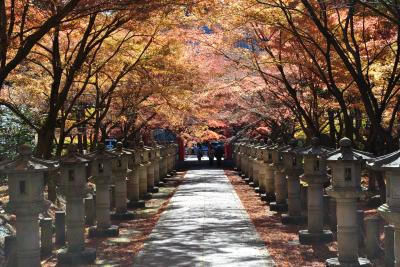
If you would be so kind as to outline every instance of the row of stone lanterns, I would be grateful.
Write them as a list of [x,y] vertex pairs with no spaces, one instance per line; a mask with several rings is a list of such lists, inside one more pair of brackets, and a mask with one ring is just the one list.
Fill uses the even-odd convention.
[[[272,211],[289,212],[281,216],[283,223],[297,223],[305,221],[301,211],[300,200],[300,179],[308,184],[307,211],[308,229],[299,231],[300,243],[305,244],[324,243],[333,241],[332,231],[324,230],[323,215],[323,185],[329,181],[327,166],[331,168],[332,176],[331,186],[325,191],[337,201],[337,223],[338,257],[326,260],[327,266],[371,266],[368,259],[358,257],[358,231],[356,207],[357,201],[361,193],[361,170],[367,161],[374,162],[374,168],[386,170],[387,176],[396,177],[393,173],[393,168],[400,168],[396,160],[400,161],[400,152],[374,161],[371,154],[352,149],[351,142],[348,138],[343,138],[340,142],[340,149],[331,151],[320,146],[318,139],[314,137],[310,147],[300,147],[296,140],[292,140],[289,146],[285,146],[279,141],[277,145],[265,144],[256,145],[247,141],[236,144],[234,148],[236,166],[245,179],[258,180],[260,184],[265,184],[265,194],[262,199],[268,201]],[[380,211],[391,223],[395,223],[397,209],[389,202],[396,198],[389,194],[394,191],[388,190],[388,204],[381,207]],[[257,162],[258,169],[256,173],[250,171],[254,162],[255,149],[263,155],[263,162]],[[271,203],[274,194],[276,201]],[[392,188],[394,186],[388,182],[388,186]],[[255,174],[257,178],[251,177]],[[389,178],[388,181],[395,180]]]
[[[58,259],[60,263],[76,264],[93,262],[96,257],[96,250],[91,248],[85,248],[84,236],[85,228],[85,215],[84,202],[86,183],[86,167],[90,167],[91,174],[96,184],[96,225],[89,229],[89,237],[100,236],[117,236],[119,232],[119,227],[111,224],[111,219],[133,219],[133,213],[127,210],[127,198],[131,206],[138,207],[143,206],[140,197],[140,178],[145,178],[145,193],[152,188],[153,183],[166,176],[174,171],[175,165],[176,146],[169,143],[166,147],[157,145],[144,149],[143,145],[134,150],[124,149],[120,142],[113,151],[107,151],[102,143],[95,152],[87,155],[79,155],[76,145],[70,145],[67,154],[61,158],[59,162],[42,160],[33,157],[31,147],[24,145],[19,148],[19,156],[13,161],[0,162],[0,172],[8,176],[9,190],[9,202],[5,210],[16,215],[17,266],[40,266],[40,245],[38,215],[48,210],[50,202],[44,199],[44,177],[50,172],[59,171],[61,178],[60,183],[62,191],[66,197],[66,207],[67,247],[58,251]],[[110,186],[113,182],[115,186],[115,199],[116,207],[115,212],[110,213]],[[148,174],[149,161],[147,155],[151,151],[152,159],[156,162]],[[131,178],[128,186],[126,178]]]

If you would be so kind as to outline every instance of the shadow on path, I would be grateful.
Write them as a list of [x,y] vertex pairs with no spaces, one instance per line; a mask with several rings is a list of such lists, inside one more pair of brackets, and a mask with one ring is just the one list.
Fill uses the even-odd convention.
[[185,183],[181,185],[173,197],[167,209],[162,215],[145,246],[136,258],[134,266],[155,266],[159,267],[174,266],[273,266],[273,262],[257,233],[227,177],[221,169],[203,169],[201,170],[192,170],[187,173]]

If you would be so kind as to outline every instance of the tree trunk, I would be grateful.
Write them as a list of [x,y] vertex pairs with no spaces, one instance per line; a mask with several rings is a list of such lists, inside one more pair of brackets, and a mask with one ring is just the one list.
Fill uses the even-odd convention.
[[335,128],[334,111],[330,110],[328,111],[329,127],[330,145],[333,147],[337,146],[336,145],[336,141],[335,132],[336,132]]
[[52,151],[54,136],[55,124],[54,126],[46,127],[42,127],[39,132],[38,135],[38,142],[36,152],[36,156],[40,158],[49,159],[50,159],[52,155]]

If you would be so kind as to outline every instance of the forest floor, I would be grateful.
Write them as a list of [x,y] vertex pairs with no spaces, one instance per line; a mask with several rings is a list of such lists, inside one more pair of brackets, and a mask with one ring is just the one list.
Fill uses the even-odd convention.
[[[146,208],[142,209],[138,209],[134,211],[137,216],[137,218],[133,220],[120,222],[114,221],[113,223],[120,226],[120,233],[118,237],[112,238],[95,238],[86,240],[86,246],[98,249],[96,263],[89,266],[132,266],[133,259],[142,248],[145,242],[159,219],[161,214],[167,207],[170,199],[173,195],[179,185],[183,182],[185,173],[183,172],[178,172],[176,176],[167,179],[167,181],[164,186],[159,188],[159,193],[154,193],[152,199],[146,202]],[[57,266],[56,250],[54,250],[52,256],[47,258],[42,261],[42,267],[48,267]]]
[[[277,266],[286,266],[300,267],[309,266],[325,266],[325,260],[337,256],[337,242],[333,242],[325,245],[300,245],[298,238],[298,231],[302,229],[306,229],[307,225],[282,225],[279,212],[270,211],[267,203],[261,200],[257,193],[238,176],[236,171],[226,170],[225,172],[232,184],[242,203],[246,209],[261,238],[264,242],[269,252]],[[374,261],[374,266],[384,266],[381,258]],[[365,214],[374,214],[375,210],[369,210],[365,207]]]

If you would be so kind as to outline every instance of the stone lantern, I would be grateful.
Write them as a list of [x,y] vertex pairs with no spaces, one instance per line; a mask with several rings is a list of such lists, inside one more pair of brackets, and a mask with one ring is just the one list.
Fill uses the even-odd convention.
[[271,167],[274,171],[274,182],[275,198],[275,202],[270,202],[270,210],[280,212],[286,212],[288,208],[286,198],[287,200],[287,184],[286,175],[284,171],[283,160],[283,156],[282,152],[289,147],[281,144],[282,145],[278,145],[272,149],[272,162]]
[[153,141],[154,155],[155,156],[153,161],[154,163],[154,182],[157,187],[162,185],[162,183],[160,180],[160,174],[161,156],[161,150],[160,152],[161,147],[156,143],[158,142]]
[[117,158],[113,162],[112,167],[113,179],[115,186],[115,212],[110,215],[113,220],[129,220],[134,218],[134,213],[127,210],[127,177],[133,172],[129,167],[129,161],[132,160],[132,152],[127,150],[123,148],[123,144],[120,142],[118,142],[115,149],[111,151]]
[[173,166],[172,164],[173,168],[172,170],[174,175],[175,173],[176,175],[177,165],[177,158],[179,150],[179,145],[177,143],[173,143]]
[[151,193],[155,193],[158,192],[158,188],[155,188],[154,185],[154,162],[153,164],[154,156],[154,151],[152,147],[144,146],[143,149],[143,160],[144,158],[143,164],[146,165],[147,171],[147,191]]
[[263,158],[263,151],[262,149],[265,145],[264,140],[261,140],[257,146],[255,148],[255,154],[253,164],[254,173],[254,177],[253,181],[255,190],[256,193],[260,193],[260,189],[262,182],[261,176],[263,172],[262,168]]
[[87,183],[86,178],[86,166],[90,161],[78,153],[78,149],[76,145],[71,144],[68,148],[68,154],[61,158],[61,180],[60,184],[62,190],[65,194],[66,198],[66,208],[67,248],[58,250],[58,262],[64,264],[90,264],[94,262],[96,258],[96,250],[93,248],[85,248],[85,210],[84,206],[85,188]]
[[242,143],[240,149],[240,159],[241,177],[245,178],[248,174],[248,166],[247,168],[248,162],[248,156],[247,152],[248,148],[248,142],[246,141]]
[[259,178],[260,164],[258,163],[261,163],[261,153],[260,148],[262,144],[258,142],[254,144],[253,151],[252,159],[253,171],[253,180],[254,181],[250,182],[250,186],[254,187],[255,191],[257,192],[260,190],[259,185]]
[[165,148],[166,164],[167,177],[169,174],[170,176],[170,174],[172,170],[172,158],[171,145],[170,143],[166,143]]
[[233,148],[233,152],[235,161],[235,165],[237,169],[237,170],[240,174],[241,170],[240,155],[241,142],[238,142],[234,144]]
[[16,237],[17,267],[36,266],[41,266],[40,255],[39,223],[38,214],[46,211],[50,205],[50,202],[44,199],[44,174],[57,168],[53,161],[46,161],[32,157],[32,149],[27,145],[22,145],[19,149],[19,156],[13,161],[3,162],[0,166],[1,173],[7,175],[8,179],[9,201],[6,207],[6,211],[16,215]]
[[259,152],[260,151],[258,156],[259,158],[259,188],[258,192],[261,198],[264,199],[265,199],[266,195],[265,196],[266,186],[266,171],[267,165],[264,161],[265,156],[263,156],[267,154],[266,147],[267,149],[267,145],[263,140],[263,146],[259,148]]
[[371,159],[372,155],[364,152],[353,150],[351,144],[351,140],[347,138],[340,139],[340,149],[333,152],[327,157],[327,164],[331,167],[332,173],[332,186],[326,190],[329,196],[336,198],[337,208],[337,229],[338,251],[338,257],[329,259],[325,262],[327,266],[371,266],[368,259],[358,257],[358,237],[357,212],[357,200],[362,193],[361,184],[361,169],[366,160]]
[[249,185],[253,184],[254,176],[254,163],[253,165],[255,154],[255,142],[253,141],[249,144],[248,148],[247,159],[247,177],[245,180]]
[[166,178],[167,174],[167,158],[168,156],[166,151],[166,147],[163,145],[161,145],[160,148],[160,153],[161,157],[160,162],[160,180],[162,180]]
[[249,169],[252,169],[251,158],[251,153],[252,145],[253,147],[252,141],[248,140],[246,143],[244,150],[245,164],[244,174],[243,177],[246,182],[250,182],[250,177],[252,174],[252,170]]
[[95,181],[96,189],[96,218],[97,222],[96,225],[89,228],[89,237],[111,237],[119,235],[119,227],[115,225],[111,225],[110,210],[110,187],[112,180],[113,173],[112,172],[113,162],[117,157],[113,153],[106,151],[104,144],[99,144],[96,151],[88,155],[88,157],[91,161],[91,167],[92,175]]
[[382,156],[375,159],[368,164],[368,168],[374,170],[379,171],[383,171],[385,176],[386,184],[386,203],[380,206],[378,209],[379,214],[390,224],[394,225],[394,258],[395,258],[393,266],[400,267],[400,149],[394,152],[387,155]]
[[[128,167],[131,171],[128,182],[127,187],[127,193],[129,201],[127,205],[130,208],[144,208],[146,203],[142,200],[140,200],[139,187],[139,170],[141,163],[141,155],[138,150],[132,149],[125,149],[128,151],[132,153],[132,155],[128,165]],[[146,188],[147,186],[147,181],[146,183]]]
[[271,140],[268,140],[263,153],[264,166],[265,178],[265,195],[261,198],[265,201],[270,202],[275,201],[275,197],[274,178],[274,170],[272,166],[271,167],[272,161],[272,150],[275,146],[273,145]]
[[282,152],[283,156],[283,168],[286,175],[287,180],[288,200],[288,214],[282,214],[281,218],[283,224],[297,224],[304,223],[306,219],[301,213],[300,185],[300,181],[299,177],[303,172],[303,168],[302,164],[303,158],[301,152],[302,148],[298,146],[298,140],[292,139],[290,142],[290,147]]
[[252,143],[249,141],[248,140],[244,148],[244,174],[243,176],[245,180],[249,180],[250,174],[250,167],[251,165],[250,154]]
[[302,152],[304,160],[304,173],[300,178],[308,184],[307,195],[308,219],[307,217],[308,225],[308,230],[299,230],[299,240],[301,244],[328,243],[333,241],[333,233],[329,230],[324,230],[324,223],[323,219],[324,215],[323,190],[323,185],[327,183],[329,180],[327,173],[326,162],[325,157],[330,151],[320,146],[318,137],[314,137],[311,142],[311,146],[303,150]]
[[143,141],[140,141],[137,150],[140,154],[141,155],[141,159],[138,171],[139,171],[139,192],[140,198],[145,199],[150,199],[152,198],[152,194],[148,191],[148,175],[147,170],[148,172],[148,166],[150,163],[148,157],[148,152],[145,147]]

